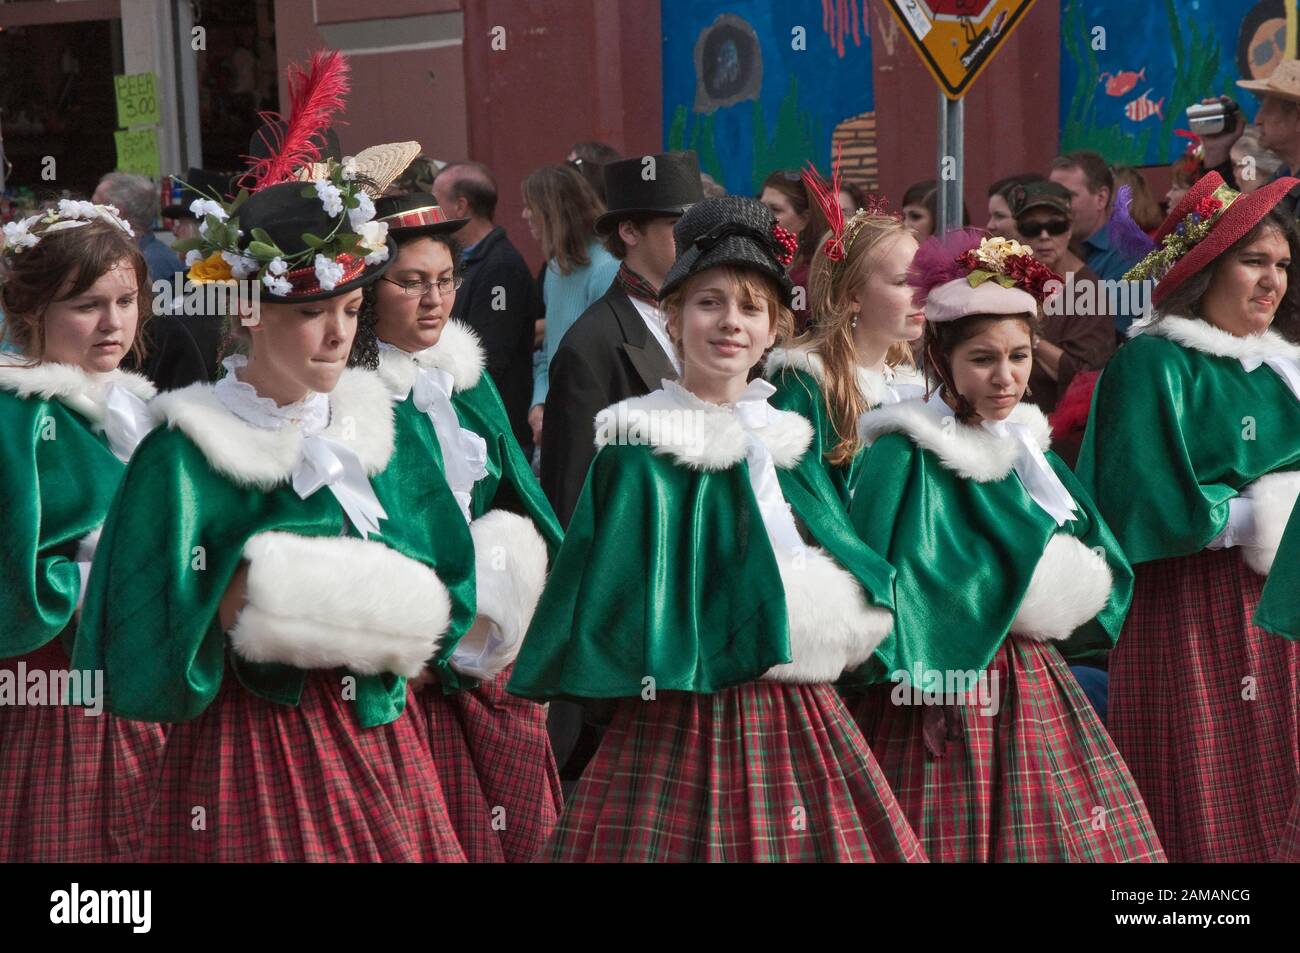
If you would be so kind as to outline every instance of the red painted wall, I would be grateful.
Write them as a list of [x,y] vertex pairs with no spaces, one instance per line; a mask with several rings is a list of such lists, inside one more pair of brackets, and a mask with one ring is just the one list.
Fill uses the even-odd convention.
[[[501,189],[497,218],[535,268],[540,266],[540,256],[521,220],[522,204],[519,184],[538,165],[565,160],[573,144],[592,139],[606,142],[627,155],[658,152],[662,138],[661,36],[658,2],[651,0],[464,0],[466,93],[469,106],[469,155],[491,166]],[[505,27],[505,51],[492,49],[493,28]]]
[[[964,193],[973,224],[982,226],[987,220],[987,186],[1000,177],[1026,171],[1046,172],[1058,148],[1060,0],[1038,0],[965,95],[965,134]],[[892,16],[882,10],[872,25],[872,48],[882,190],[897,207],[908,184],[937,177],[938,87]]]

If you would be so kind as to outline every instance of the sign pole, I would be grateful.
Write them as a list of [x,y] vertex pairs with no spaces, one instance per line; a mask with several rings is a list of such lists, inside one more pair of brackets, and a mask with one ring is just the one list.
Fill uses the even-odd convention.
[[951,229],[962,226],[962,204],[964,172],[964,103],[962,99],[950,100],[943,92],[939,92],[939,124],[937,174],[938,185],[936,234],[941,234]]

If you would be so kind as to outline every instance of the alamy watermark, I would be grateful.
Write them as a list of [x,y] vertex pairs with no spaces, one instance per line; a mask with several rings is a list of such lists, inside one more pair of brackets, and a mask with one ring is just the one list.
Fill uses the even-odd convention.
[[696,446],[702,438],[704,416],[701,411],[687,408],[630,409],[620,404],[598,412],[595,422],[596,438],[599,444],[673,446]]
[[97,716],[103,713],[103,670],[29,669],[24,661],[18,661],[13,668],[0,669],[0,709],[8,707],[74,704],[82,708],[85,716]]
[[924,669],[918,661],[910,670],[899,669],[891,673],[890,680],[895,683],[891,693],[891,703],[897,706],[936,706],[953,705],[979,707],[980,714],[995,716],[1000,708],[999,675],[998,670],[946,670]]
[[175,273],[171,279],[158,279],[152,283],[154,315],[199,316],[240,316],[243,325],[253,325],[259,323],[260,283],[255,280],[230,280],[196,283],[183,278],[182,273]]
[[1042,305],[1045,316],[1104,316],[1127,315],[1134,318],[1151,316],[1153,309],[1152,298],[1156,282],[1149,280],[1136,281],[1103,279],[1095,281],[1084,280],[1076,281],[1073,273],[1068,273],[1063,281],[1051,280],[1045,283],[1044,290],[1048,296]]

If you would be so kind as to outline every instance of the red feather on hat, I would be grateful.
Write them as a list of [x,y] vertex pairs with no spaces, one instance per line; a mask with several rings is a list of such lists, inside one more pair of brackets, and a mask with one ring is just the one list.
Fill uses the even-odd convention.
[[837,155],[833,166],[832,179],[829,185],[819,174],[811,161],[801,175],[806,188],[821,208],[828,223],[831,236],[824,245],[824,251],[833,262],[843,258],[844,253],[842,239],[845,226],[843,210],[839,203],[839,195],[841,188],[840,161],[837,147]]
[[[321,135],[331,124],[335,114],[343,109],[350,89],[349,65],[340,51],[319,50],[314,53],[306,70],[296,63],[289,66],[287,79],[290,91],[290,117],[272,155],[255,161],[239,182],[252,192],[280,183],[294,180],[297,170],[319,160]],[[273,113],[262,113],[262,119],[271,127],[280,117]]]

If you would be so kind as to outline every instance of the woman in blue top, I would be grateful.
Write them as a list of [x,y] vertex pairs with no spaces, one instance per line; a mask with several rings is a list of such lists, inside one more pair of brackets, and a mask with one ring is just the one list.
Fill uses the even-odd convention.
[[619,262],[596,239],[593,223],[605,211],[602,203],[587,181],[570,165],[546,165],[532,172],[521,185],[525,207],[523,216],[547,260],[542,285],[546,314],[544,337],[540,351],[534,355],[534,387],[529,419],[535,447],[540,445],[544,404],[547,396],[549,363],[565,333],[588,308],[607,292],[618,270]]

